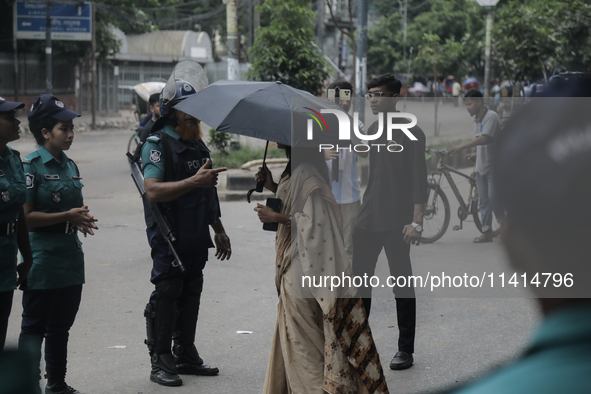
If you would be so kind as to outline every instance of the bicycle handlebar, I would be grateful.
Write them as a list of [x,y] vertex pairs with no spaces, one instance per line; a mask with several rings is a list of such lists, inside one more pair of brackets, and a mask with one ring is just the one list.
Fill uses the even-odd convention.
[[434,154],[443,156],[447,153],[447,149],[435,150],[430,148],[426,148],[426,152],[431,153],[429,154]]

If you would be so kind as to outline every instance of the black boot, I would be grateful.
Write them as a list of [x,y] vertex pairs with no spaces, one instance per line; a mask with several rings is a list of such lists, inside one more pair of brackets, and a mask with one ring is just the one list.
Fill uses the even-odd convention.
[[168,353],[169,354],[152,354],[151,358],[152,368],[150,376],[150,380],[164,386],[182,386],[182,381],[178,375],[175,364],[175,360],[172,354]]
[[45,394],[82,394],[82,393],[73,388],[69,386],[64,382],[54,383],[50,384],[49,380],[48,383],[46,387],[45,388]]
[[210,376],[219,374],[219,370],[218,367],[206,365],[200,357],[194,344],[184,345],[177,343],[174,344],[173,351],[177,370],[179,374]]

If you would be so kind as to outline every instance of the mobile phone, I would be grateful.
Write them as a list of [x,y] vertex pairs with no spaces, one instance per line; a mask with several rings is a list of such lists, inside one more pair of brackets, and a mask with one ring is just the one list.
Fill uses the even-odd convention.
[[333,89],[327,89],[327,98],[334,102],[335,99],[346,100],[350,100],[351,98],[351,90],[349,89],[341,89],[337,87]]
[[[275,212],[279,213],[281,210],[282,204],[282,200],[277,198],[267,198],[266,203],[266,205],[273,209]],[[263,230],[270,231],[277,231],[278,229],[278,223],[264,223],[263,226]]]

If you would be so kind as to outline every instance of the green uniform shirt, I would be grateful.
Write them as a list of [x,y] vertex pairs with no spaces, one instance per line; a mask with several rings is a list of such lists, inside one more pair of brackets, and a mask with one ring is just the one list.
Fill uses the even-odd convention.
[[[26,191],[25,178],[18,152],[7,146],[4,151],[0,156],[0,223],[12,222],[19,219],[20,210],[26,199]],[[0,235],[0,291],[13,291],[16,287],[16,270],[18,246],[17,245],[17,234],[10,235]]]
[[[80,180],[75,164],[62,152],[60,162],[56,160],[46,148],[41,147],[36,151],[26,156],[23,161],[27,185],[27,196],[26,201],[33,204],[33,210],[46,213],[66,212],[73,208],[79,207],[83,199],[81,190],[83,186]],[[28,288],[32,290],[61,288],[84,283],[84,261],[82,248],[77,233],[71,234],[65,234],[49,232],[29,232],[33,258],[33,265],[28,276]]]
[[589,393],[591,389],[591,383],[589,377],[591,369],[591,303],[588,302],[558,310],[546,317],[538,329],[525,355],[515,362],[464,388],[453,392],[455,394],[496,394]]
[[[142,149],[142,161],[144,165],[144,178],[154,178],[165,179],[165,166],[164,162],[161,158],[162,150],[162,144],[159,137],[156,136],[148,137]],[[168,124],[161,131],[180,141],[180,135],[173,130]]]

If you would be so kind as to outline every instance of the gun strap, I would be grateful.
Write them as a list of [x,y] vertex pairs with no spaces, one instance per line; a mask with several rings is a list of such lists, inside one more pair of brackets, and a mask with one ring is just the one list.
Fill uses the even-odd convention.
[[174,181],[174,170],[172,154],[172,150],[168,141],[169,136],[165,133],[161,131],[157,131],[159,132],[153,133],[159,135],[162,146],[164,158],[165,176],[164,182],[169,182]]

